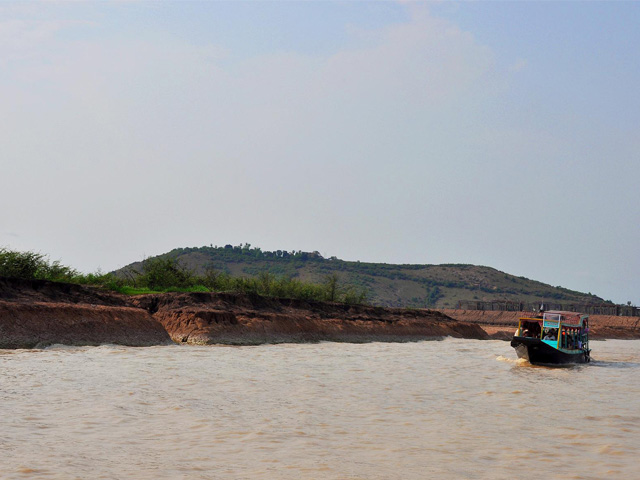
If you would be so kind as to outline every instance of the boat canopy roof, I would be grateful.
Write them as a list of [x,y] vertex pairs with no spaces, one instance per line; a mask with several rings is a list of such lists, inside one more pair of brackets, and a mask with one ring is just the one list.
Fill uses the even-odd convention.
[[542,317],[521,317],[519,320],[529,322],[537,322],[547,328],[559,328],[559,324],[575,327],[583,327],[586,323],[589,317],[589,315],[578,312],[566,311],[548,311],[543,313]]
[[560,322],[567,324],[580,325],[582,320],[588,318],[588,315],[577,312],[565,311],[548,311],[543,314],[544,321],[545,320]]

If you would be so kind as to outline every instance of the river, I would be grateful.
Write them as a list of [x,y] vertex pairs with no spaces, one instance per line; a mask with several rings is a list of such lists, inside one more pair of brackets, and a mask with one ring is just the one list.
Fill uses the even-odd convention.
[[266,345],[250,347],[201,346],[123,347],[53,347],[43,350],[0,350],[0,479],[371,479],[619,479],[637,478],[640,462],[636,456],[640,443],[640,341],[592,341],[593,364],[557,369],[534,367],[517,360],[508,342],[447,339],[432,342],[351,344],[335,343]]

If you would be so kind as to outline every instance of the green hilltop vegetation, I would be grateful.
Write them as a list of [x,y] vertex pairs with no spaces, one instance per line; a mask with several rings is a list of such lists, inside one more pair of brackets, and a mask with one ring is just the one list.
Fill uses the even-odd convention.
[[[181,270],[201,279],[208,279],[209,288],[219,290],[227,282],[238,281],[281,284],[283,292],[288,281],[300,287],[317,288],[324,292],[320,297],[354,303],[366,302],[375,305],[396,307],[435,308],[455,308],[459,301],[495,301],[583,303],[606,303],[603,299],[592,294],[579,292],[508,274],[490,267],[460,264],[425,265],[372,263],[342,260],[335,257],[325,258],[317,252],[288,251],[284,250],[266,251],[245,244],[191,248],[178,248],[162,255],[131,264],[115,272],[116,277],[136,286],[136,279],[143,278],[150,262],[165,261],[174,262]],[[277,288],[261,292],[280,296]],[[221,285],[214,285],[217,279]]]
[[129,295],[168,292],[231,292],[285,298],[357,304],[366,303],[366,292],[340,283],[337,275],[328,275],[319,283],[304,282],[298,279],[282,276],[276,276],[268,272],[262,272],[254,276],[235,276],[208,268],[201,275],[186,267],[174,256],[167,255],[150,258],[138,263],[136,269],[132,268],[118,274],[101,272],[84,274],[57,261],[50,262],[45,255],[33,252],[21,252],[0,248],[0,277],[61,282],[93,286]]

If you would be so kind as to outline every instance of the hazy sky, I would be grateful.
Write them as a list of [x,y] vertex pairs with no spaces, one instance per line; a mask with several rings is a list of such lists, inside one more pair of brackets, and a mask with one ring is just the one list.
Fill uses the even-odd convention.
[[640,2],[134,2],[79,2],[0,2],[0,246],[41,252],[83,271],[108,271],[176,247],[249,243],[260,248],[313,251],[349,260],[397,263],[466,263],[486,265],[514,274],[599,295],[617,302],[640,300]]

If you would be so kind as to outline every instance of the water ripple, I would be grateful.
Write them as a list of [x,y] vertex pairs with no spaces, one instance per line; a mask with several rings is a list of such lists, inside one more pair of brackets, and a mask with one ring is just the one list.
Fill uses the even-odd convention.
[[[179,346],[132,348],[118,346],[74,347],[55,346],[35,351],[0,351],[0,432],[0,479],[73,479],[77,478],[188,479],[324,479],[510,479],[556,478],[635,478],[637,467],[635,451],[640,443],[640,376],[632,371],[640,365],[640,341],[592,342],[599,360],[590,365],[567,369],[537,368],[518,360],[506,342],[447,339],[439,342],[358,345],[327,343],[308,345],[270,345],[249,347]],[[571,462],[557,452],[571,450]]]

